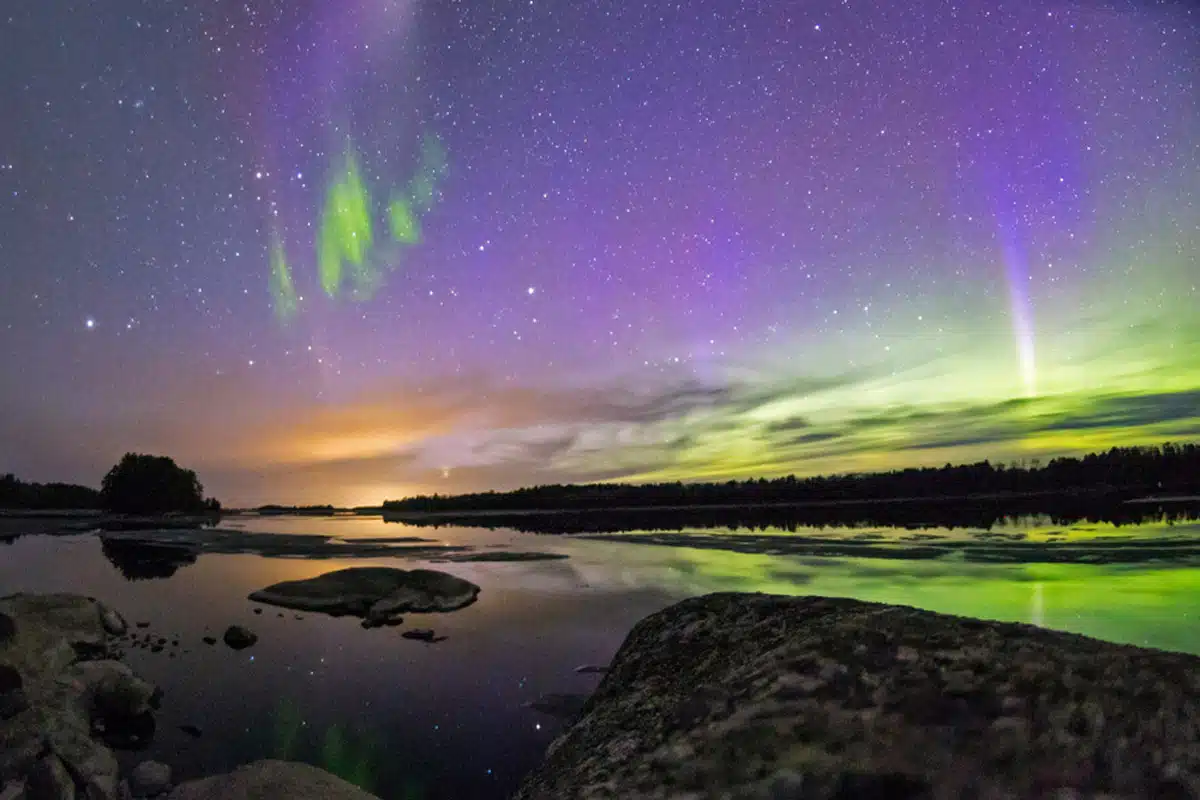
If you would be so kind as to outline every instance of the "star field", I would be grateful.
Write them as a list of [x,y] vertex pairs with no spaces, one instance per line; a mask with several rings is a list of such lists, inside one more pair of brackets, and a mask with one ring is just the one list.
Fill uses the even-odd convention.
[[408,0],[87,3],[61,0],[0,12],[0,276],[0,472],[92,483],[127,449],[163,452],[191,465],[226,503],[278,501],[371,502],[399,494],[592,479],[689,479],[841,471],[987,457],[1010,459],[1199,435],[1200,243],[1200,24],[1189,3],[873,3],[827,0],[810,3],[421,2]]

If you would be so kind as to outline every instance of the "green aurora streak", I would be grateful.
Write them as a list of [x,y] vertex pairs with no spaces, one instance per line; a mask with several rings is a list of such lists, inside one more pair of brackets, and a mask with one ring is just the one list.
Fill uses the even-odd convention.
[[[316,264],[320,284],[327,297],[336,298],[347,291],[350,297],[360,300],[369,299],[383,284],[385,271],[395,269],[399,263],[399,255],[392,250],[385,254],[377,252],[375,226],[379,208],[365,179],[360,157],[354,146],[348,143],[327,189],[319,217],[316,241]],[[421,217],[432,209],[439,195],[440,185],[448,170],[446,152],[435,135],[427,134],[422,138],[417,164],[412,178],[404,188],[393,190],[383,214],[392,239],[403,247],[417,245],[423,240]],[[286,322],[298,314],[299,306],[292,276],[282,244],[274,239],[270,253],[270,285],[275,311],[280,320]]]

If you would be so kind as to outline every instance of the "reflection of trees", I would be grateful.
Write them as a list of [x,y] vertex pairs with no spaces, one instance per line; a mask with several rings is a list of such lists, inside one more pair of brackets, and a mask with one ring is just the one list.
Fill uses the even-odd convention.
[[698,528],[719,528],[755,530],[775,529],[796,532],[803,529],[896,527],[910,529],[937,527],[989,530],[997,526],[1035,524],[1043,519],[1064,526],[1082,522],[1130,525],[1200,520],[1200,504],[1184,505],[1128,504],[1085,495],[1081,496],[992,497],[950,500],[925,499],[901,502],[849,503],[808,506],[766,506],[560,510],[527,514],[471,512],[461,514],[441,513],[433,518],[407,517],[391,518],[412,525],[455,525],[510,528],[521,532],[550,534],[625,531],[679,531]]
[[102,537],[101,544],[104,555],[123,576],[129,581],[169,578],[180,568],[195,563],[198,553],[187,545],[168,544]]

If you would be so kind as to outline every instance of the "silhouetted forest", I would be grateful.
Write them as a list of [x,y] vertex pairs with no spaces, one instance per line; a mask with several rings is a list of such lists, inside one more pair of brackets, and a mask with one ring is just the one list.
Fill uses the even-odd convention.
[[258,514],[267,516],[278,515],[321,516],[331,516],[337,513],[338,509],[331,505],[289,506],[270,504],[254,509]]
[[100,495],[97,490],[79,485],[60,483],[33,483],[20,481],[12,474],[0,475],[0,508],[31,510],[61,510],[96,509],[100,507]]
[[890,472],[797,478],[759,479],[710,483],[547,485],[515,490],[450,496],[418,496],[383,503],[384,512],[438,512],[603,509],[610,514],[616,509],[711,506],[752,506],[815,503],[854,503],[920,499],[968,498],[1003,497],[1007,508],[1019,496],[1079,494],[1104,495],[1111,501],[1155,494],[1200,494],[1200,444],[1165,444],[1161,446],[1121,448],[1077,458],[1056,458],[1045,464],[994,465],[987,461],[966,465],[907,469]]

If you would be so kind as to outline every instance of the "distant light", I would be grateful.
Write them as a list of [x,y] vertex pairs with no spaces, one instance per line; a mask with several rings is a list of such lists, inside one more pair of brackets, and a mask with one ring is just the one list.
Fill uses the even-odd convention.
[[255,178],[260,180],[263,176],[263,172],[259,171],[255,173]]
[[89,317],[85,321],[85,326],[89,331],[95,328],[96,323],[94,319]]
[[533,296],[536,292],[536,288],[532,286],[531,286],[527,288],[527,294]]

